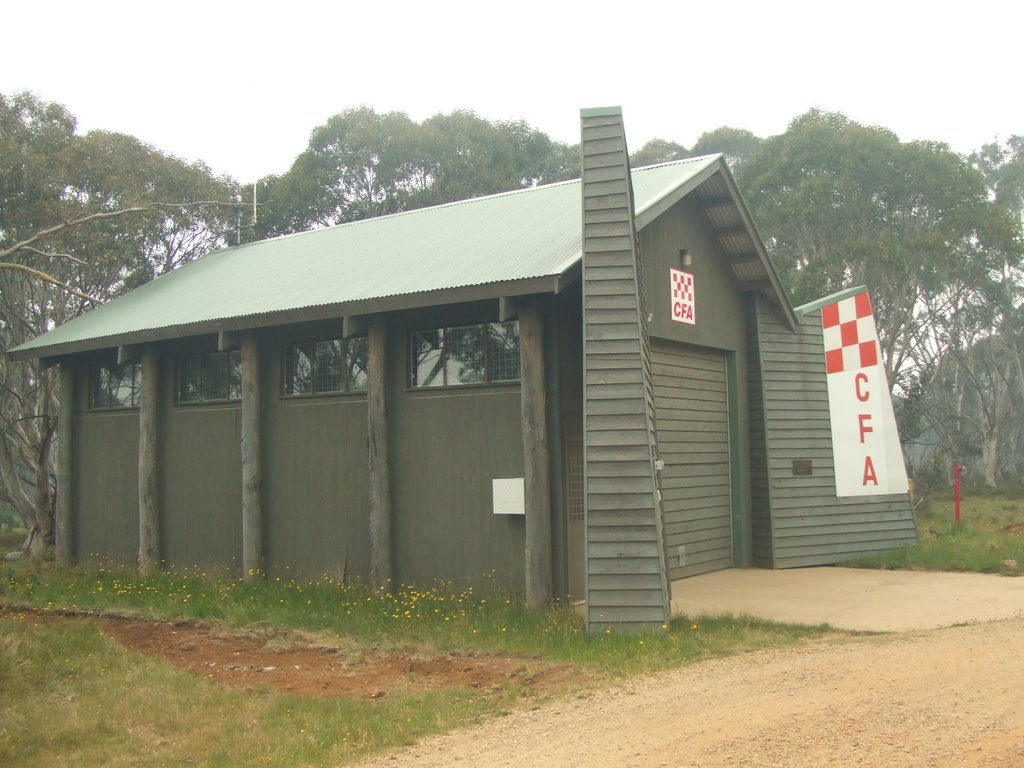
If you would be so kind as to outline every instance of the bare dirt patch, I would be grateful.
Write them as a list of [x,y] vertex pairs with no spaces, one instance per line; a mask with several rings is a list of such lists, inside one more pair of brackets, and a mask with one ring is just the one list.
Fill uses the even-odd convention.
[[[401,653],[389,653],[333,647],[304,633],[275,630],[254,630],[243,634],[216,625],[187,621],[168,623],[99,615],[101,630],[126,648],[148,656],[161,658],[199,677],[222,684],[245,688],[269,687],[303,696],[379,699],[394,693],[449,688],[468,688],[487,692],[514,684],[533,696],[580,683],[568,668],[549,665],[537,659],[489,654],[455,653],[423,658]],[[57,615],[34,611],[6,611],[32,624],[64,620],[85,620],[79,616]]]
[[1003,533],[1014,536],[1020,537],[1024,537],[1024,523],[1014,523],[1005,526],[1000,529]]

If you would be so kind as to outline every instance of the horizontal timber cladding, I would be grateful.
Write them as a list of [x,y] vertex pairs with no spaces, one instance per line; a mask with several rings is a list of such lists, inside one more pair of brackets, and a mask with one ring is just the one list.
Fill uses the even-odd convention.
[[587,624],[590,630],[606,627],[639,628],[668,622],[668,590],[661,539],[661,522],[654,464],[654,409],[647,332],[641,318],[646,316],[642,278],[638,263],[627,155],[621,113],[616,110],[585,111],[582,117],[583,194],[583,343],[584,461],[586,526]]
[[723,352],[656,340],[651,347],[654,379],[659,457],[665,463],[660,475],[666,559],[671,579],[676,579],[731,567],[733,563],[732,524],[732,479],[730,461],[727,359]]
[[96,563],[134,566],[138,552],[138,484],[139,412],[137,408],[89,411],[89,365],[76,365],[74,451],[72,463],[73,509],[71,516],[72,560],[80,564]]
[[[791,333],[761,301],[752,301],[752,316],[756,322],[756,339],[751,348],[760,355],[759,388],[751,387],[751,413],[760,408],[762,417],[754,423],[764,430],[763,451],[754,474],[755,554],[764,562],[770,553],[772,566],[779,568],[837,563],[861,555],[917,542],[917,533],[908,494],[846,498],[836,496],[828,396],[824,366],[820,311],[803,316],[799,332]],[[811,474],[795,474],[794,462],[810,463]],[[770,504],[770,520],[765,520],[766,502]]]

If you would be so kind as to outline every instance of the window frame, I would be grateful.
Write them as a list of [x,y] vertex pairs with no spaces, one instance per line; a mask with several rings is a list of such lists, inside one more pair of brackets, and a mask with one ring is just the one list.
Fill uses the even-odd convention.
[[[321,338],[309,340],[284,342],[281,346],[280,363],[281,361],[279,396],[288,400],[316,397],[327,397],[365,394],[368,388],[368,364],[362,368],[362,386],[352,387],[351,368],[353,357],[358,355],[353,352],[355,345],[360,345],[364,361],[368,361],[368,338],[364,336]],[[340,343],[343,347],[343,366],[342,385],[341,389],[320,389],[322,380],[317,345]],[[301,392],[288,391],[289,385],[289,350],[310,347],[312,354],[304,353],[309,361],[309,391]]]
[[[139,409],[141,402],[141,366],[136,362],[126,362],[89,367],[89,381],[88,410],[101,412],[108,411],[121,411]],[[97,405],[96,396],[103,373],[109,374],[116,369],[124,369],[129,367],[132,371],[131,386],[131,393],[128,404],[113,404],[111,384],[113,380],[108,378],[104,383],[108,403]],[[119,380],[124,381],[123,374]]]
[[[175,376],[176,380],[175,393],[175,403],[180,406],[198,406],[212,404],[239,403],[241,399],[241,353],[238,348],[220,351],[191,352],[178,355],[176,359]],[[204,397],[207,384],[204,380],[212,371],[212,361],[226,358],[228,374],[225,378],[225,385],[224,397]],[[193,398],[183,399],[183,381],[182,374],[185,360],[199,360],[199,372],[198,395]],[[238,388],[236,397],[231,394],[231,372],[237,372]]]
[[[495,368],[492,346],[493,328],[501,326],[514,328],[517,351],[521,342],[518,319],[504,321],[488,321],[476,323],[465,323],[419,328],[410,331],[407,335],[407,347],[406,362],[408,368],[405,386],[411,391],[424,391],[468,387],[487,387],[519,384],[522,378],[521,365],[521,352],[516,358],[516,377],[494,379]],[[449,342],[450,332],[478,329],[481,335],[482,372],[484,377],[478,381],[451,381],[449,375],[452,366],[449,357],[449,350],[452,346]],[[441,332],[440,360],[441,382],[428,384],[417,383],[416,338]]]

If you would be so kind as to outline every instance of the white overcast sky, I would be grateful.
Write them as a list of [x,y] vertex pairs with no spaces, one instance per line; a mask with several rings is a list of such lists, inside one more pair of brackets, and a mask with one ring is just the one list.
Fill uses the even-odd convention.
[[936,139],[965,154],[991,140],[1024,133],[1022,90],[1024,7],[1018,0],[808,2],[727,0],[695,2],[516,0],[501,2],[443,0],[356,2],[193,0],[150,2],[11,0],[0,13],[0,94],[29,89],[44,99],[64,104],[78,117],[80,130],[101,129],[125,132],[180,158],[205,161],[214,171],[244,182],[287,170],[315,127],[346,108],[361,105],[406,112],[415,120],[465,107],[488,119],[522,119],[560,141],[577,142],[579,108],[621,105],[631,150],[656,136],[691,146],[701,133],[726,124],[765,136],[783,132],[791,119],[813,107],[843,112],[856,121],[889,127],[903,140]]

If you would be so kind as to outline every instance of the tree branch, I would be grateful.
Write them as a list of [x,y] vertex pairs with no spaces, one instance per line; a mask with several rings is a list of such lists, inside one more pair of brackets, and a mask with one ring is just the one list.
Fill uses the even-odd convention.
[[66,253],[50,253],[36,248],[32,246],[25,246],[20,249],[25,250],[47,258],[59,257],[68,259],[80,265],[88,266],[88,262],[84,260]]
[[97,304],[101,303],[99,300],[86,294],[71,286],[41,271],[13,262],[0,262],[0,269],[8,269],[26,273],[44,282],[54,285],[75,296],[93,304]]
[[198,201],[190,203],[155,203],[138,206],[132,206],[112,211],[102,211],[74,216],[64,221],[39,231],[28,238],[0,251],[0,260],[5,260],[18,251],[26,249],[41,239],[66,229],[94,221],[118,217],[133,213],[141,213],[156,209],[165,209],[188,208],[206,205],[212,205],[235,206],[234,202],[227,203],[219,201]]

